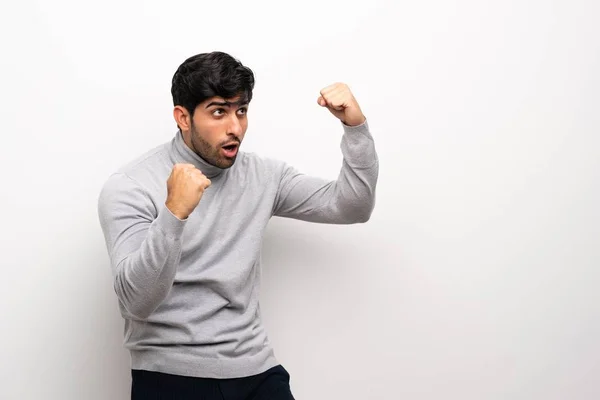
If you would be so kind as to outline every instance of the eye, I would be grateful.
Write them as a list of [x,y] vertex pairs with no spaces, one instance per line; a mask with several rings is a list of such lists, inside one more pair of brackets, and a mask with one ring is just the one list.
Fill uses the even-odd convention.
[[225,114],[225,110],[222,108],[218,108],[214,110],[213,109],[212,115],[218,117],[223,116]]
[[242,115],[246,115],[247,113],[247,109],[246,107],[242,107],[237,110],[238,114]]

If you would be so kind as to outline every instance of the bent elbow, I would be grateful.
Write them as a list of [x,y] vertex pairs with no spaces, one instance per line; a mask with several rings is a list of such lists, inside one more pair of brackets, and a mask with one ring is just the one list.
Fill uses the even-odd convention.
[[131,302],[125,302],[121,299],[124,309],[127,311],[128,315],[137,319],[144,320],[148,318],[154,311],[157,308],[150,304],[141,301]]
[[365,223],[369,221],[372,214],[372,209],[370,209],[365,212],[358,213],[356,216],[354,223]]
[[129,314],[137,319],[144,320],[145,320],[152,314],[153,310],[149,308],[142,308],[131,311],[133,310],[128,309]]
[[153,313],[160,303],[155,304],[155,302],[148,298],[144,298],[138,294],[134,293],[133,287],[124,287],[120,284],[118,279],[115,279],[114,289],[121,304],[129,316],[138,319],[145,320]]
[[367,205],[364,205],[360,207],[353,208],[348,210],[349,211],[346,215],[346,223],[352,224],[365,223],[370,220],[373,211],[373,207],[372,203]]
[[371,213],[367,214],[366,214],[357,219],[356,223],[365,223],[369,221],[371,216]]

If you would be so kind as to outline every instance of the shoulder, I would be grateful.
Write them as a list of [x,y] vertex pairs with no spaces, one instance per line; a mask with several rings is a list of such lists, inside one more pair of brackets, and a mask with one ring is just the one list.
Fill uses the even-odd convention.
[[162,171],[170,171],[170,162],[169,150],[170,142],[166,142],[152,148],[122,165],[108,177],[104,185],[110,187],[116,184],[123,185],[123,184],[130,185],[146,186],[148,180],[152,179]]
[[240,166],[262,168],[269,170],[273,170],[277,169],[282,168],[286,165],[284,161],[272,157],[268,157],[257,153],[251,152],[240,152],[240,157],[239,161]]
[[107,178],[102,185],[99,198],[100,203],[107,203],[118,199],[119,198],[139,195],[144,193],[149,186],[149,180],[154,178],[161,169],[160,166],[166,166],[162,169],[168,169],[168,143],[164,143],[147,151],[122,165]]
[[235,164],[236,170],[245,174],[254,173],[258,174],[263,177],[268,176],[279,176],[286,167],[286,163],[281,160],[270,157],[268,157],[252,152],[240,152],[239,157]]
[[165,164],[168,164],[170,142],[166,142],[151,149],[121,166],[115,173],[126,175],[132,179],[135,180],[143,179],[143,176],[148,172],[156,172],[158,166]]

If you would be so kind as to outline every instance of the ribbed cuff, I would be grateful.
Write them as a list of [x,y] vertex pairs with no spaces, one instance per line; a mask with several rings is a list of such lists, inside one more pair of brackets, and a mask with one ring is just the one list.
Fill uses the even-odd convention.
[[345,125],[342,121],[342,125],[344,129],[344,133],[350,135],[363,134],[368,137],[371,138],[371,134],[369,128],[367,120],[365,120],[362,124],[354,126]]
[[368,168],[376,164],[377,160],[377,156],[374,145],[374,141],[369,129],[366,119],[361,125],[353,126],[348,126],[343,123],[344,131],[340,145],[344,159],[349,165],[353,167]]
[[162,232],[164,232],[167,237],[177,240],[180,239],[187,220],[182,220],[177,217],[170,211],[166,205],[164,205],[155,221],[154,221]]

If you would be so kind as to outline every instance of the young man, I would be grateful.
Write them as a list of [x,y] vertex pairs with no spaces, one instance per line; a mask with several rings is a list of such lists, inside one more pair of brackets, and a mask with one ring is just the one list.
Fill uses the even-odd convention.
[[321,90],[317,102],[341,121],[343,164],[338,178],[334,181],[304,175],[284,162],[238,151],[248,127],[247,109],[252,98],[254,79],[253,72],[228,54],[213,52],[190,57],[178,68],[172,80],[173,114],[179,129],[172,140],[150,151],[122,168],[107,180],[99,196],[98,212],[113,271],[114,287],[125,322],[125,346],[130,350],[132,366],[132,399],[274,399],[292,399],[287,371],[277,361],[261,320],[259,297],[261,240],[269,219],[278,216],[323,223],[347,224],[367,222],[374,207],[378,160],[366,119],[347,85],[338,83]]

